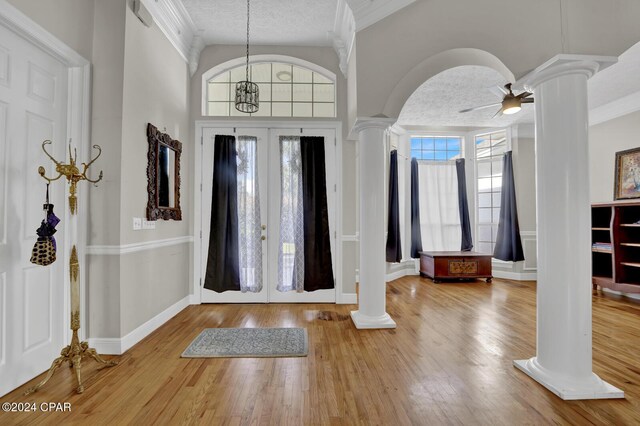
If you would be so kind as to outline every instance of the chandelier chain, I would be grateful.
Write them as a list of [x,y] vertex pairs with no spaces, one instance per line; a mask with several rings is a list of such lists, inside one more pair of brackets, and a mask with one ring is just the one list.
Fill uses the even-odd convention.
[[246,59],[246,81],[249,81],[249,46],[250,24],[250,0],[247,0],[247,32]]

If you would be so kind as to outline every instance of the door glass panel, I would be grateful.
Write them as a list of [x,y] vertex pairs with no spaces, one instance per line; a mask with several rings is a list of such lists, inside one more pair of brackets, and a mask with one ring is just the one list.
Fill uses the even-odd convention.
[[240,283],[241,291],[260,292],[262,288],[262,255],[260,205],[260,198],[258,180],[257,139],[252,136],[239,136],[237,140],[238,164],[237,168],[239,236],[240,252]]
[[281,211],[280,220],[280,239],[278,247],[278,275],[277,290],[283,292],[295,290],[299,292],[303,291],[304,280],[303,245],[303,218],[300,137],[280,136]]

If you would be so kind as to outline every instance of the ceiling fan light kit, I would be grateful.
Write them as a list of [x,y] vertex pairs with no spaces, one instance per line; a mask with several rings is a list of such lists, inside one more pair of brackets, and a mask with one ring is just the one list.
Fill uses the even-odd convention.
[[502,103],[502,113],[507,115],[514,114],[520,111],[521,109],[521,103],[520,99],[516,98],[505,98]]

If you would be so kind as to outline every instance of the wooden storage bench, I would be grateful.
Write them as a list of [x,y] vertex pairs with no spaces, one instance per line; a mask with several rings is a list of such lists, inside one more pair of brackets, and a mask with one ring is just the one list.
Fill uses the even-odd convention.
[[420,252],[420,275],[432,278],[434,283],[447,279],[470,279],[485,278],[487,283],[490,283],[492,279],[492,273],[491,254],[487,254],[468,251],[442,251],[440,252]]

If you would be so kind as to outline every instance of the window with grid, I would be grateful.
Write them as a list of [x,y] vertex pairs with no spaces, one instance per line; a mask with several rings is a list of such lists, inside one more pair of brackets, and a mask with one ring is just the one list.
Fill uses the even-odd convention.
[[251,64],[249,68],[249,77],[251,81],[259,85],[259,108],[258,112],[250,114],[240,112],[235,109],[235,86],[237,82],[245,80],[246,76],[245,64],[221,73],[207,81],[207,116],[241,116],[302,117],[336,117],[335,85],[334,81],[317,72],[295,65],[277,62]]
[[502,171],[503,155],[507,150],[506,131],[500,131],[492,133],[481,135],[475,137],[475,153],[477,168],[477,241],[476,250],[483,253],[493,253],[495,245],[499,220],[502,184]]
[[461,137],[447,137],[415,136],[411,138],[411,157],[420,160],[443,161],[452,160],[461,158]]

